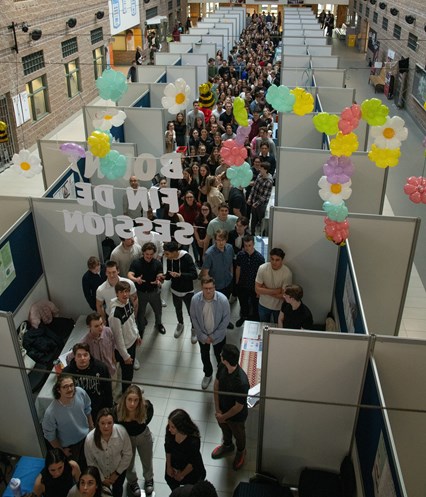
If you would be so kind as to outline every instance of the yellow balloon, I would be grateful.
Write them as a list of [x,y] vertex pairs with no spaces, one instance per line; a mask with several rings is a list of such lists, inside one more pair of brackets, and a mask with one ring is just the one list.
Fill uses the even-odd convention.
[[390,167],[394,167],[398,164],[401,153],[400,148],[394,149],[380,148],[373,144],[371,150],[368,154],[369,159],[373,162],[375,162],[376,166],[382,168]]
[[352,132],[345,135],[340,131],[330,142],[330,148],[331,154],[338,157],[343,156],[349,157],[357,150],[359,146],[358,139],[356,134]]
[[95,156],[102,158],[106,156],[110,151],[110,140],[109,136],[105,133],[98,131],[94,131],[88,138],[88,143],[91,153]]
[[248,125],[248,116],[247,111],[245,106],[245,102],[241,97],[237,97],[234,99],[233,106],[233,114],[236,121],[240,126],[247,127]]
[[293,107],[293,112],[297,115],[302,116],[309,113],[313,111],[314,107],[314,99],[312,95],[302,88],[297,87],[289,91],[297,98]]

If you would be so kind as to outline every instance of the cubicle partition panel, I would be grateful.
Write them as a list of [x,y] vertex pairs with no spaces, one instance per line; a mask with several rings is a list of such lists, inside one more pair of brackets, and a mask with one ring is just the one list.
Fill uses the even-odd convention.
[[127,86],[128,89],[121,99],[117,102],[117,106],[124,107],[130,107],[135,106],[136,102],[140,101],[143,96],[148,90],[148,84],[142,83],[136,82],[138,83],[132,83]]
[[286,55],[284,56],[283,57],[283,67],[288,68],[286,69],[295,68],[302,68],[306,69],[310,67],[310,56],[308,55],[300,56],[302,55]]
[[[330,152],[326,150],[317,150],[301,148],[287,148],[279,147],[279,160],[275,196],[276,205],[280,206],[322,210],[323,201],[319,195],[318,181],[323,175],[323,166],[330,156]],[[383,204],[386,187],[387,171],[383,169],[375,167],[368,158],[368,154],[364,152],[357,152],[352,155],[354,166],[354,173],[352,177],[352,196],[345,201],[350,213],[382,214]]]
[[193,44],[192,43],[175,42],[171,43],[170,42],[168,49],[171,54],[177,54],[188,53],[192,51]]
[[[359,495],[372,496],[382,496],[403,497],[414,496],[423,494],[407,493],[402,475],[398,456],[388,413],[384,408],[385,402],[375,360],[370,358],[363,387],[361,402],[356,428],[355,437],[357,457],[359,464],[362,487],[359,491]],[[414,440],[422,440],[425,434],[416,432],[413,439],[405,441],[416,445]],[[404,364],[402,369],[395,367],[396,377],[405,370],[408,364]],[[418,461],[414,461],[415,447],[409,462],[415,467]],[[423,467],[421,473],[415,475],[418,481],[425,480],[420,476],[424,474]],[[411,384],[409,384],[409,390],[411,390]]]
[[368,327],[370,334],[398,335],[415,251],[420,223],[420,218],[381,216],[362,214],[352,214],[353,210],[349,208],[350,242],[352,256],[365,312]]
[[299,46],[304,44],[304,38],[301,38],[297,36],[286,36],[284,39],[284,45],[285,47],[292,46],[294,45]]
[[[316,82],[316,86],[321,87],[333,87],[344,88],[345,84],[345,77],[346,71],[342,69],[315,69],[314,72]],[[311,44],[309,47],[312,48]]]
[[[81,277],[87,270],[87,260],[91,255],[98,256],[100,252],[96,235],[85,232],[81,233],[76,229],[69,233],[65,231],[64,210],[73,213],[77,210],[83,214],[93,212],[93,206],[84,206],[73,200],[34,198],[31,201],[36,231],[33,243],[39,245],[41,258],[43,263],[44,272],[50,297],[60,310],[61,315],[75,319],[79,316],[90,311],[89,307],[83,295],[81,284]],[[87,216],[84,224],[94,226],[93,216]],[[25,253],[29,255],[28,243],[33,239],[26,239]],[[101,222],[96,222],[96,227],[100,227]]]
[[321,56],[331,56],[332,52],[332,46],[325,46],[308,45],[307,44],[309,56],[310,55],[314,57]]
[[264,398],[261,404],[258,453],[256,472],[275,476],[279,482],[297,486],[301,471],[306,467],[338,472],[343,459],[350,451],[360,397],[368,356],[370,337],[366,336],[266,328],[264,332],[261,389]]
[[303,33],[306,38],[311,38],[309,37],[315,38],[321,36],[322,32],[319,27],[319,25],[317,29],[311,29],[311,26],[305,26],[304,22],[303,24],[302,22]]
[[182,66],[192,66],[196,68],[197,82],[197,86],[196,90],[198,95],[198,86],[203,83],[208,81],[208,71],[207,67],[208,59],[207,54],[203,54],[199,53],[200,54],[191,53],[193,54],[182,54],[181,57],[182,62]]
[[207,61],[210,57],[215,59],[216,53],[217,52],[216,45],[213,43],[196,43],[192,44],[192,53],[197,54],[206,54],[207,56]]
[[422,394],[426,381],[426,367],[425,363],[426,351],[426,341],[400,338],[376,336],[374,356],[383,396],[385,406],[390,408],[387,412],[394,439],[395,446],[408,496],[415,496],[426,495],[426,474],[424,470],[424,462],[426,458],[426,398]]
[[142,66],[137,66],[137,77],[138,83],[149,83],[158,82],[165,77],[166,69],[164,66],[154,66],[144,65]]
[[[320,101],[321,105],[321,109],[323,112],[336,113],[340,113],[346,107],[350,107],[354,103],[355,99],[355,89],[351,88],[338,88],[334,87],[330,88],[319,86],[316,78],[316,82],[318,87],[318,97]],[[316,77],[316,72],[314,69],[315,79]]]
[[206,44],[204,43],[210,44],[214,44],[216,48],[217,52],[219,50],[224,51],[225,44],[224,37],[223,35],[214,34],[214,35],[208,34],[210,35],[203,35],[201,38],[201,43]]
[[181,59],[180,54],[171,53],[165,52],[157,52],[154,54],[155,58],[155,64],[157,65],[170,66],[181,65]]
[[189,34],[191,35],[195,35],[199,36],[204,35],[209,33],[209,29],[211,29],[212,28],[202,27],[198,27],[196,28],[190,28],[189,30]]
[[180,37],[182,43],[187,44],[197,43],[201,41],[201,35],[194,35],[184,34]]
[[306,37],[305,40],[305,44],[311,46],[326,46],[327,44],[327,38],[323,37]]
[[293,272],[293,281],[301,285],[304,290],[304,301],[311,310],[315,323],[324,323],[327,315],[332,307],[335,275],[338,252],[338,248],[326,239],[323,232],[324,220],[324,213],[317,211],[312,211],[300,209],[291,209],[280,207],[272,207],[271,212],[271,237],[269,243],[269,248],[278,247],[282,248],[286,254],[285,262]]
[[[164,90],[167,84],[168,83],[152,83],[149,85],[150,103],[150,107],[160,109],[162,108],[162,99],[164,96]],[[166,116],[172,119],[172,115],[167,110]]]
[[[0,234],[5,235],[11,228],[24,214],[28,212],[29,208],[29,202],[28,198],[24,197],[16,197],[2,196],[0,197],[2,208],[0,219]],[[0,310],[2,310],[1,304],[0,306]],[[0,296],[0,303],[1,301],[1,294]]]
[[[280,113],[279,118],[279,124],[278,133],[279,137],[278,142],[281,147],[288,147],[305,148],[321,150],[322,146],[322,136],[315,128],[312,123],[313,114],[309,114],[302,116],[298,116],[294,114],[286,114]],[[277,174],[279,174],[281,166],[277,167]]]
[[290,69],[284,68],[281,72],[281,84],[290,87],[302,87],[311,86],[312,78],[312,73],[310,69],[302,68],[298,68]]
[[[312,56],[311,61],[313,70],[314,69],[321,68],[325,68],[338,69],[339,67],[339,57],[337,56]],[[309,42],[306,43],[309,44]]]
[[289,45],[291,46],[287,46],[283,47],[283,51],[282,52],[284,56],[296,55],[300,55],[304,56],[307,55],[307,47],[304,45]]
[[16,454],[22,456],[44,457],[44,442],[41,428],[38,422],[29,381],[18,341],[17,332],[13,320],[12,314],[0,311],[0,327],[1,345],[0,350],[1,378],[0,382],[2,394],[2,407],[0,411],[0,423],[2,434],[0,438],[0,452],[8,454]]

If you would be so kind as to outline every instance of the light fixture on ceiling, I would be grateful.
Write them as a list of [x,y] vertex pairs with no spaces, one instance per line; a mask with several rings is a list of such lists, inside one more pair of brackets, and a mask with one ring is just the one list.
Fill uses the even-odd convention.
[[384,2],[380,2],[379,5],[379,6],[381,10],[385,10],[387,6],[388,5]]
[[95,14],[96,19],[101,20],[102,18],[103,20],[104,14],[105,16],[104,11],[97,11]]
[[397,16],[399,14],[399,10],[395,8],[391,8],[390,11],[390,12],[393,16]]
[[74,28],[77,24],[77,19],[75,18],[69,18],[66,23],[66,25],[70,28]]
[[35,41],[39,40],[42,36],[42,30],[40,29],[33,29],[35,30],[31,31],[30,36],[33,41]]
[[405,19],[407,23],[411,25],[414,24],[414,23],[416,19],[415,17],[411,15],[407,15],[406,17],[405,15]]

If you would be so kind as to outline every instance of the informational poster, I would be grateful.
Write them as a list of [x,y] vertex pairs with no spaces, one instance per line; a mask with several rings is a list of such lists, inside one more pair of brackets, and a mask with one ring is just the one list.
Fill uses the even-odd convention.
[[7,242],[0,250],[0,295],[2,294],[15,278],[16,276],[14,265],[9,242]]
[[345,319],[348,333],[355,333],[355,322],[357,315],[357,307],[356,300],[354,292],[352,279],[350,273],[349,266],[347,269],[345,283],[343,298],[343,303]]
[[26,121],[30,120],[31,116],[28,101],[28,95],[26,91],[12,97],[16,123],[17,127],[21,126]]
[[389,463],[388,455],[386,449],[383,433],[381,433],[377,449],[372,473],[374,492],[375,497],[397,497]]
[[76,199],[74,175],[70,175],[67,179],[63,185],[54,193],[53,197],[59,199]]
[[132,28],[140,24],[139,0],[109,0],[108,4],[109,8],[109,14],[111,35],[114,35]]

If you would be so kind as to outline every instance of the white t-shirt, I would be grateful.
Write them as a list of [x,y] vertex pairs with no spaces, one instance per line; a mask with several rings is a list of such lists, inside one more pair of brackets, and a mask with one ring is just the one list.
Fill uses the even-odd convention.
[[[282,288],[292,283],[292,272],[288,267],[284,265],[278,270],[273,270],[270,261],[261,265],[258,270],[256,277],[256,283],[261,284],[268,288]],[[283,300],[267,295],[260,295],[259,303],[266,308],[273,310],[280,310]]]
[[[103,302],[105,302],[105,311],[108,316],[111,312],[111,300],[116,297],[115,286],[111,286],[107,279],[103,284],[98,287],[96,291],[96,300]],[[133,295],[137,293],[136,288],[133,282],[127,278],[119,277],[119,281],[127,281],[130,285],[130,295],[134,296]]]

